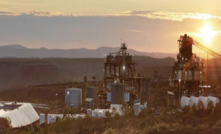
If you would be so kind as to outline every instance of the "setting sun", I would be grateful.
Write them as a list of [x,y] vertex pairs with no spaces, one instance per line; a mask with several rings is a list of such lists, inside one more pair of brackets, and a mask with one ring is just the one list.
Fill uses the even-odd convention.
[[207,42],[208,42],[217,34],[215,30],[214,32],[211,26],[212,25],[207,24],[205,25],[204,26],[204,27],[200,29],[199,37],[200,35],[201,39],[202,37],[204,41]]

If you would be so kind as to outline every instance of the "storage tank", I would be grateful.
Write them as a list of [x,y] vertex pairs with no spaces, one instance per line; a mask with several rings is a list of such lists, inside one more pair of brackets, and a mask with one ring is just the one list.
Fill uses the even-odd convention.
[[95,103],[98,99],[97,92],[98,94],[98,87],[92,86],[91,86],[87,88],[87,98],[92,98]]
[[182,79],[182,70],[179,70],[177,74],[177,80]]
[[124,102],[129,102],[130,100],[130,93],[128,92],[124,92]]
[[82,90],[78,88],[68,88],[66,89],[65,90],[65,104],[69,106],[70,107],[76,107],[80,110],[81,109],[82,101]]
[[110,102],[111,102],[111,92],[107,92],[107,101]]
[[185,106],[189,106],[189,102],[190,98],[185,96],[182,96],[180,102],[181,108],[184,108]]
[[212,101],[215,108],[216,105],[219,101],[219,99],[215,97],[211,96],[208,96],[208,104],[210,100],[211,101]]
[[194,80],[198,80],[198,70],[195,70],[194,73]]
[[119,99],[120,100],[124,101],[124,85],[120,83],[113,83],[115,84],[111,84],[111,104],[118,104]]
[[192,80],[192,74],[191,70],[188,70],[188,76],[187,80]]
[[140,105],[141,109],[141,112],[144,108],[144,105]]
[[194,96],[191,96],[189,102],[189,106],[191,107],[195,104],[197,106],[198,106],[199,100],[200,99]]
[[141,111],[141,107],[140,103],[136,103],[134,106],[134,114],[138,116]]
[[206,110],[208,103],[208,98],[203,96],[199,96],[199,103],[201,101],[203,104]]

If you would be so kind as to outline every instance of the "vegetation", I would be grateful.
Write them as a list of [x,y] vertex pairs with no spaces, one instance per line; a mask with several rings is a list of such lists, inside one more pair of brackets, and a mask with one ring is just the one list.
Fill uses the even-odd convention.
[[59,119],[54,123],[50,125],[44,125],[39,128],[38,127],[34,129],[32,127],[26,131],[23,131],[22,134],[42,134],[40,133],[49,134],[109,134],[155,134],[153,133],[162,134],[166,133],[169,134],[173,134],[177,133],[184,134],[193,133],[208,134],[206,133],[215,134],[220,134],[221,130],[221,119],[219,115],[221,110],[221,106],[219,102],[215,107],[211,106],[210,109],[198,109],[196,105],[194,105],[191,107],[187,106],[181,111],[167,107],[162,109],[164,110],[161,115],[155,115],[155,111],[151,108],[145,109],[138,115],[140,116],[135,116],[131,114],[127,114],[132,109],[126,108],[126,104],[122,104],[124,108],[121,109],[125,112],[125,116],[120,116],[113,108],[113,113],[107,112],[105,114],[105,118],[100,118],[100,119],[88,116],[84,118],[76,119],[71,118],[66,116],[65,118]]
[[13,132],[13,130],[10,125],[11,123],[10,119],[4,118],[0,118],[0,134],[12,134]]

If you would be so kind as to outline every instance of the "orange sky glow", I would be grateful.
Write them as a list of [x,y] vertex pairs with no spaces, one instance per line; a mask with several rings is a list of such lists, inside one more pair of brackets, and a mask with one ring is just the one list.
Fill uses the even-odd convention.
[[[2,26],[0,26],[0,45],[15,44],[20,44],[27,47],[36,48],[43,47],[60,49],[83,48],[95,49],[101,46],[107,46],[114,47],[119,46],[120,42],[124,41],[133,49],[146,52],[160,52],[173,53],[178,52],[177,40],[180,35],[186,33],[193,37],[196,40],[208,47],[221,53],[221,8],[218,6],[221,5],[221,1],[215,0],[209,1],[193,0],[153,0],[100,0],[102,1],[94,0],[44,0],[0,0],[0,22]],[[195,48],[194,51],[201,52]]]

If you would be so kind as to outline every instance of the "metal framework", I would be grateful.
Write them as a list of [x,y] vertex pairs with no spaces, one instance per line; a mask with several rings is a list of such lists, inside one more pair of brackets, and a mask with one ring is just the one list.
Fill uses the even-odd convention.
[[144,97],[143,91],[144,93],[144,78],[142,77],[138,77],[136,71],[136,64],[133,60],[133,56],[128,53],[127,52],[127,45],[124,43],[122,43],[119,51],[114,53],[110,53],[104,60],[104,79],[103,77],[104,85],[104,89],[107,90],[108,90],[108,84],[113,83],[114,83],[116,78],[119,79],[119,82],[124,84],[124,90],[130,92],[131,102],[130,102],[131,104],[134,98],[135,100],[135,95],[136,97],[141,99],[141,103]]
[[197,47],[205,52],[206,52],[215,58],[221,60],[221,55],[210,49],[206,47],[198,42],[194,40],[193,39],[193,44]]
[[[199,95],[199,90],[203,89],[203,87],[207,87],[205,88],[208,89],[208,85],[205,72],[205,64],[196,56],[197,55],[192,53],[192,45],[193,45],[206,52],[212,56],[220,60],[221,60],[221,55],[208,48],[196,41],[191,37],[189,37],[186,33],[184,36],[180,36],[180,39],[178,40],[179,44],[179,53],[177,56],[177,62],[176,60],[175,65],[173,68],[173,77],[171,82],[170,85],[173,89],[173,90],[177,97],[179,96],[180,97],[181,92],[185,92],[188,95],[193,94],[197,96]],[[207,84],[207,86],[204,85]]]

